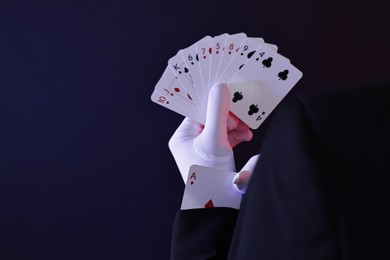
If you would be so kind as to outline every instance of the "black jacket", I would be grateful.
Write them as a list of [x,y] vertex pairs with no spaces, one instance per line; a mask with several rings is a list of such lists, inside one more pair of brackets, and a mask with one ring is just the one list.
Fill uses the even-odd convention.
[[239,212],[233,209],[221,208],[179,211],[175,220],[172,241],[172,259],[258,259],[262,260],[293,259],[390,259],[390,169],[389,165],[390,133],[390,83],[386,82],[349,88],[335,89],[296,95],[286,99],[276,111],[266,135],[261,151],[261,159],[257,165]]

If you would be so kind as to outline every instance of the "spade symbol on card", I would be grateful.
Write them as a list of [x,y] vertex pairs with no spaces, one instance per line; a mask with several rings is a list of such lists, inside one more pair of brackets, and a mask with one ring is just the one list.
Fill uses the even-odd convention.
[[236,92],[235,91],[234,96],[232,100],[234,103],[243,99],[243,97],[242,92]]
[[267,59],[263,60],[262,64],[264,65],[263,68],[266,67],[267,68],[271,67],[273,59],[274,58],[270,57]]
[[212,199],[211,199],[203,206],[206,208],[214,208],[214,205]]
[[256,51],[251,51],[253,52],[249,52],[247,56],[248,59],[250,59]]
[[248,113],[248,115],[252,115],[259,112],[259,110],[258,105],[251,104],[253,105],[250,105]]
[[286,80],[288,76],[287,76],[289,72],[288,70],[284,70],[284,71],[278,73],[279,80],[282,79],[282,80]]

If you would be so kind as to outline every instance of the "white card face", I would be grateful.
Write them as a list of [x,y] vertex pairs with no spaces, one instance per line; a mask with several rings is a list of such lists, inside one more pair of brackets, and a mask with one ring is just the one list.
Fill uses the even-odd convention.
[[212,54],[212,58],[210,68],[209,80],[209,84],[208,84],[211,88],[216,82],[216,77],[217,77],[220,64],[223,53],[222,49],[223,50],[225,46],[226,42],[227,39],[229,35],[227,33],[220,35],[213,38],[212,49],[213,49]]
[[205,101],[204,96],[209,94],[207,92],[203,91],[203,84],[201,72],[199,68],[199,63],[201,60],[200,54],[197,51],[196,45],[201,44],[205,42],[208,42],[211,38],[210,36],[206,36],[193,45],[188,48],[182,50],[181,54],[186,64],[192,79],[194,86],[196,89],[198,93],[199,98],[203,108],[206,111],[207,102],[206,104]]
[[253,55],[259,47],[263,44],[264,44],[264,40],[260,38],[255,39],[253,38],[245,38],[241,46],[240,47],[235,49],[236,52],[229,64],[221,75],[218,81],[223,82],[228,82],[244,65]]
[[156,85],[153,93],[151,97],[152,101],[158,104],[168,108],[182,115],[190,118],[200,123],[204,124],[205,120],[205,116],[202,112],[198,110],[197,106],[187,95],[187,93],[183,94],[184,88],[181,83],[173,72],[168,65],[162,76]]
[[[168,65],[172,71],[173,71],[179,81],[189,95],[190,99],[197,104],[200,104],[200,100],[199,95],[196,89],[193,84],[191,74],[190,74],[185,62],[181,54],[181,50],[176,55],[168,60]],[[202,105],[199,105],[199,108],[202,108]]]
[[249,61],[245,65],[228,83],[228,85],[232,99],[230,103],[230,110],[252,129],[257,129],[279,103],[299,80],[302,76],[302,72],[289,63],[286,59],[277,53],[268,46],[262,45]]
[[[167,66],[162,76],[158,82],[155,87],[157,89],[161,92],[163,92],[162,90],[166,89],[170,91],[176,95],[172,95],[176,100],[177,98],[176,102],[182,104],[186,106],[188,102],[195,106],[196,106],[196,101],[197,100],[192,97],[193,95],[186,91],[186,89],[179,80],[176,75],[174,71],[168,66]],[[181,97],[181,99],[177,99],[178,98],[175,96]]]
[[236,173],[213,168],[203,167],[205,166],[192,165],[190,169],[187,180],[182,202],[181,209],[207,208],[218,207],[226,207],[239,209],[241,201],[242,194],[234,188],[232,181]]
[[218,71],[218,75],[216,77],[216,81],[215,83],[221,82],[220,79],[222,77],[223,73],[228,65],[229,65],[236,53],[236,51],[241,45],[246,38],[246,34],[242,33],[237,34],[231,35],[227,38],[226,43],[222,51],[222,56],[220,64]]
[[212,54],[212,37],[208,37],[202,41],[197,42],[195,46],[196,46],[197,52],[199,56],[199,61],[198,65],[202,80],[203,91],[204,93],[208,93],[210,88],[209,87],[209,74],[211,62]]
[[197,113],[195,113],[188,108],[184,107],[172,100],[170,95],[165,92],[160,92],[156,90],[154,90],[151,96],[151,100],[157,104],[169,109],[183,116],[188,117],[199,122],[202,120]]

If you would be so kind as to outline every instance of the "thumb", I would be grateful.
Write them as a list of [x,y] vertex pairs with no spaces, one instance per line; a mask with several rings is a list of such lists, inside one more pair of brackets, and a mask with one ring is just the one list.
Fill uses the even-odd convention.
[[200,136],[195,141],[196,148],[201,148],[202,153],[212,155],[218,157],[225,157],[231,153],[231,149],[230,144],[228,140],[228,136],[227,125],[229,112],[230,98],[230,94],[227,85],[222,83],[218,83],[212,87],[209,93],[206,120],[204,128]]
[[260,155],[258,154],[250,158],[243,168],[234,177],[233,181],[232,181],[235,188],[242,193],[246,193],[246,192],[249,182],[254,170]]

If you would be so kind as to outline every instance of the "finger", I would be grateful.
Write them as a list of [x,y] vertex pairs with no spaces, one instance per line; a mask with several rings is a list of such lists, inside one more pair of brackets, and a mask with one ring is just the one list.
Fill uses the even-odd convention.
[[244,121],[239,120],[238,124],[236,128],[238,131],[245,131],[250,129],[248,125],[243,122]]
[[228,153],[230,156],[231,149],[230,145],[228,141],[228,137],[227,124],[229,112],[230,98],[230,94],[227,85],[221,83],[213,86],[210,91],[208,101],[206,120],[204,128],[200,136],[194,142],[194,146],[199,152],[219,157],[225,157]]
[[233,185],[236,189],[242,193],[246,193],[247,187],[249,183],[250,177],[251,179],[252,172],[246,171],[241,171],[235,175],[233,181],[232,180]]
[[256,166],[258,160],[260,156],[259,154],[256,155],[251,157],[245,165],[241,170],[240,172],[235,175],[232,182],[235,188],[241,192],[244,193],[246,192],[250,179]]
[[228,139],[231,146],[233,148],[242,142],[246,141],[250,141],[253,137],[253,135],[252,131],[248,128],[240,131],[236,130],[230,131],[228,134]]
[[260,157],[260,154],[255,154],[257,155],[252,156],[244,166],[241,170],[242,171],[250,171],[252,172],[256,166],[257,163]]
[[228,119],[227,127],[228,129],[228,139],[231,146],[233,148],[240,143],[244,141],[249,141],[253,138],[253,134],[248,125],[247,125],[236,116],[234,114],[230,113],[229,112]]
[[228,118],[227,127],[228,131],[237,130],[239,130],[240,131],[249,129],[249,126],[242,121],[235,115],[233,113],[229,113]]
[[227,127],[228,131],[229,131],[233,130],[237,128],[240,122],[240,119],[238,117],[231,113],[230,112],[228,116]]
[[229,100],[230,94],[226,84],[221,83],[214,85],[211,89],[209,94],[207,110],[205,126],[204,131],[208,134],[212,136],[227,139],[227,121],[229,113],[229,107],[230,103]]

